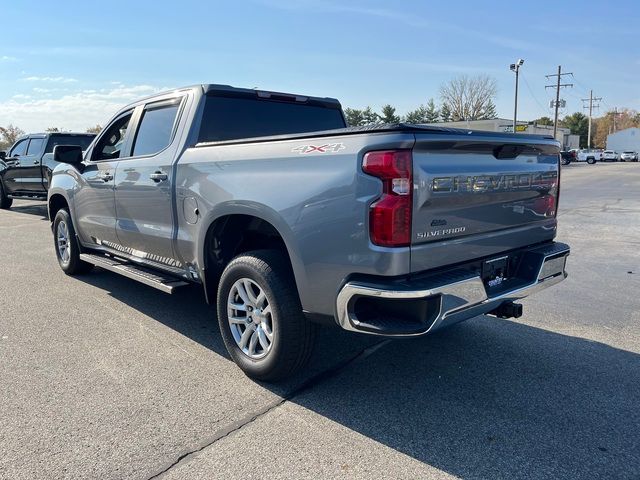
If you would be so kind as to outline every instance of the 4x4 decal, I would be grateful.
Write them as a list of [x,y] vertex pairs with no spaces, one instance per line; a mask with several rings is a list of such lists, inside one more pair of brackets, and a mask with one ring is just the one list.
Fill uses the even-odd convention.
[[346,148],[343,143],[330,143],[332,144],[316,145],[304,145],[296,147],[291,150],[292,152],[296,152],[300,154],[319,153],[335,153]]

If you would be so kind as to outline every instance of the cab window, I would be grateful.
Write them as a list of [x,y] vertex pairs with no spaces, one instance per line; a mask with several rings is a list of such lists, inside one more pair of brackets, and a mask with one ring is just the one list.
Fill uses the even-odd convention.
[[28,143],[28,139],[24,139],[19,142],[14,146],[9,155],[9,157],[12,157],[25,155]]
[[165,103],[161,105],[152,106],[148,106],[143,113],[136,136],[133,151],[133,156],[151,155],[159,152],[169,146],[172,140],[175,122],[179,107],[178,100],[174,100],[170,104]]
[[103,160],[109,160],[118,159],[126,153],[122,151],[126,137],[127,130],[132,116],[132,111],[114,121],[108,128],[100,138],[95,147],[92,156],[92,160],[96,161]]
[[44,144],[45,139],[43,138],[32,138],[29,143],[29,145],[27,149],[27,155],[35,155],[41,152]]

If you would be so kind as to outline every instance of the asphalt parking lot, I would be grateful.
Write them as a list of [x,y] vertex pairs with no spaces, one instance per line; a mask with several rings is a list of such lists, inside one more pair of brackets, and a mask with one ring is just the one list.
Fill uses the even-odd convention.
[[322,330],[309,371],[281,386],[258,384],[246,378],[227,356],[218,332],[213,309],[206,306],[200,290],[194,287],[170,296],[108,272],[96,271],[80,278],[65,277],[56,262],[44,204],[16,200],[12,211],[0,211],[0,479],[56,478],[147,479],[160,475],[170,479],[221,478],[640,478],[640,164],[580,164],[563,167],[559,239],[572,245],[568,280],[523,302],[526,314],[516,322],[482,316],[430,337],[390,342],[331,329]]

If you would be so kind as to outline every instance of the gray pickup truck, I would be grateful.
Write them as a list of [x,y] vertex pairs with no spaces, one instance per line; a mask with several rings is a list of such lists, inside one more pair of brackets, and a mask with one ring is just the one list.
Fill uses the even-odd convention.
[[57,257],[63,271],[73,276],[99,266],[169,293],[191,283],[202,284],[208,302],[217,304],[217,318],[224,343],[235,362],[252,378],[274,381],[301,369],[311,354],[316,322],[335,325],[350,331],[393,337],[419,336],[485,313],[508,319],[523,314],[518,299],[564,280],[569,246],[554,241],[559,190],[559,144],[551,137],[502,134],[402,124],[347,128],[338,100],[211,85],[198,85],[150,97],[128,106],[117,113],[84,154],[79,146],[57,146],[54,155],[61,164],[53,173],[48,200]]
[[57,133],[40,133],[25,135],[17,139],[15,143],[10,149],[8,153],[0,152],[0,209],[6,209],[10,208],[15,198],[22,198],[42,200],[47,200],[47,192],[52,172],[57,164],[54,160],[52,152],[55,146],[61,144],[66,145],[73,144],[86,149],[96,135],[87,133]]

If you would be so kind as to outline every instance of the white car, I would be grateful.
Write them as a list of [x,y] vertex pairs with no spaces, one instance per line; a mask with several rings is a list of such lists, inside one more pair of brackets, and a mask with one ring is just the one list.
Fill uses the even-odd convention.
[[619,160],[618,154],[615,151],[611,150],[605,150],[603,153],[602,160],[605,161],[614,161],[614,162]]
[[578,162],[583,162],[585,161],[590,164],[594,164],[598,161],[602,161],[602,152],[597,150],[580,150],[576,157]]
[[638,160],[638,153],[633,151],[625,151],[621,153],[620,157],[620,161],[633,161],[637,162]]

